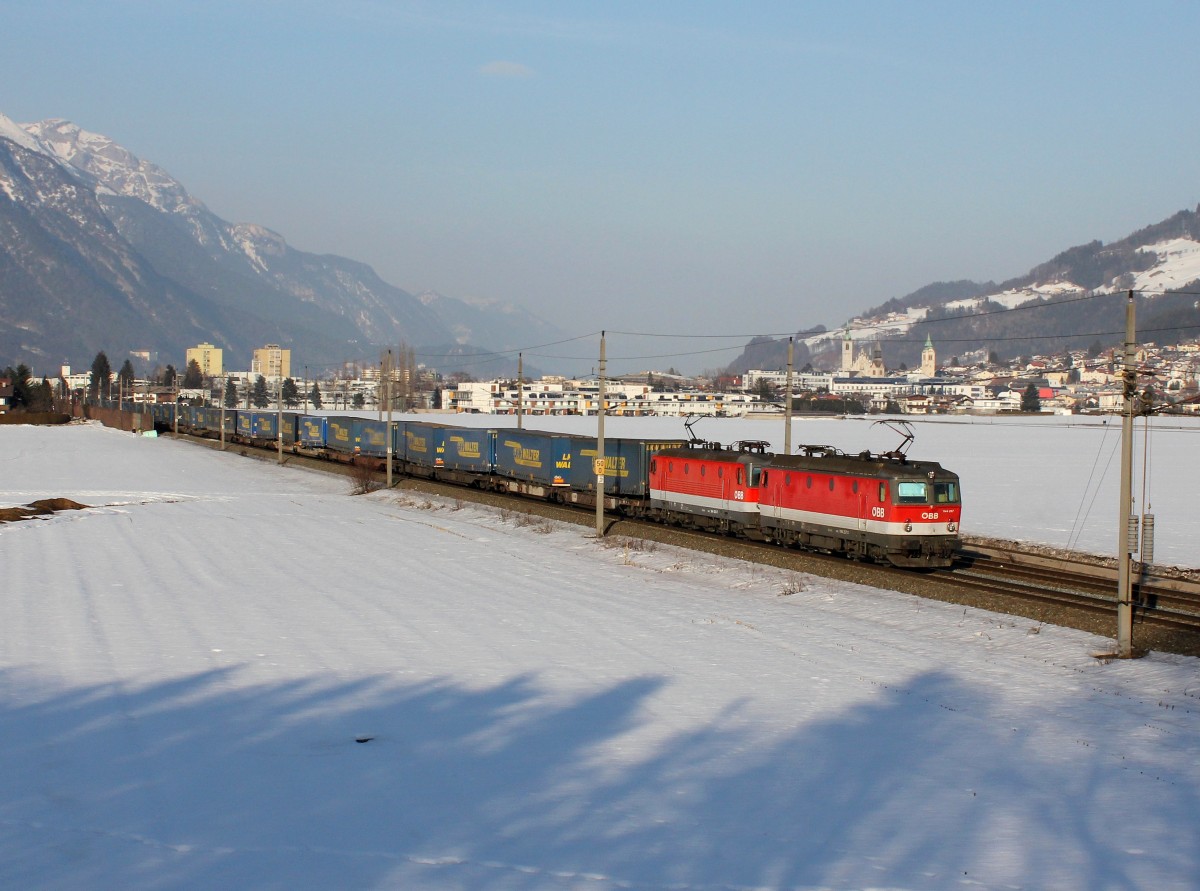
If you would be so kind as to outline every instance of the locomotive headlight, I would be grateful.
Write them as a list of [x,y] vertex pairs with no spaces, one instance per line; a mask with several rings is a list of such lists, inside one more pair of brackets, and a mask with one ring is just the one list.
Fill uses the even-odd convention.
[[906,521],[904,528],[906,532],[911,532],[913,527],[911,521]]
[[951,522],[946,525],[948,530],[948,531],[952,533],[956,531],[957,527],[957,523]]

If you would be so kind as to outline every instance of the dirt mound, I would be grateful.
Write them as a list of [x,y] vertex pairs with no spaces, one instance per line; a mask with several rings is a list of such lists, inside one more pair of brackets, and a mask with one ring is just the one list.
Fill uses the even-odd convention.
[[69,510],[78,510],[87,509],[88,505],[81,504],[66,498],[51,498],[49,499],[41,499],[30,503],[29,507],[51,512]]
[[81,504],[65,498],[38,499],[25,507],[16,507],[0,508],[0,523],[21,520],[33,517],[49,515],[59,511],[87,509],[87,505]]

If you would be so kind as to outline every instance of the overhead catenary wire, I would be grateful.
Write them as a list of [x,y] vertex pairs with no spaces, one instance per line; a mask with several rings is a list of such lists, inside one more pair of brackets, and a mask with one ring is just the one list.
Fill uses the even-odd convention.
[[1147,412],[1144,417],[1143,469],[1142,480],[1142,493],[1141,502],[1143,513],[1151,512],[1152,508],[1148,500],[1150,488],[1150,477],[1152,468],[1151,455],[1151,444],[1152,440],[1150,434],[1152,412]]
[[[1080,503],[1068,534],[1067,549],[1072,549],[1077,545],[1100,490],[1101,484],[1106,476],[1120,441],[1114,441],[1109,451],[1108,458],[1097,480],[1096,471],[1110,428],[1106,422],[1103,427],[1103,433],[1094,458],[1087,482],[1081,494]],[[1088,500],[1088,491],[1092,492],[1090,500]],[[1094,481],[1095,489],[1091,491]]]

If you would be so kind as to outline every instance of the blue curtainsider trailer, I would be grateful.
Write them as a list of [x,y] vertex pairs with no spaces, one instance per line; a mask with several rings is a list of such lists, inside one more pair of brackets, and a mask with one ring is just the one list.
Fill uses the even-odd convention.
[[302,415],[299,419],[299,432],[297,441],[303,448],[319,450],[325,448],[328,428],[328,420],[325,416]]
[[352,429],[355,418],[344,416],[332,416],[327,418],[326,448],[342,457],[352,457],[355,453],[355,440]]
[[387,421],[358,418],[353,418],[350,426],[355,443],[355,453],[375,457],[386,457],[389,446],[388,437],[389,433]]
[[456,428],[444,430],[444,449],[442,459],[442,466],[449,470],[462,471],[483,474],[491,473],[495,467],[497,431],[493,429]]
[[446,427],[440,424],[410,420],[403,423],[397,434],[397,449],[403,459],[419,471],[431,471],[443,467]]
[[586,438],[569,435],[511,428],[496,430],[495,453],[495,473],[499,476],[524,483],[547,487],[568,487],[572,463],[581,444],[586,442]]
[[[604,493],[610,496],[647,497],[649,492],[649,464],[653,455],[663,449],[685,447],[688,441],[682,439],[668,440],[656,440],[629,438],[606,438],[604,450]],[[588,438],[576,444],[576,453],[570,463],[569,484],[573,490],[595,492],[597,476],[594,465],[598,453],[596,438]]]

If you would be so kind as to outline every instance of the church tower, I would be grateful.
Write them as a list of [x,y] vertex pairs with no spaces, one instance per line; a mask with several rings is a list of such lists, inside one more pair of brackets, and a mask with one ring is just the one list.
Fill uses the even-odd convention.
[[925,377],[935,377],[937,368],[936,363],[936,354],[929,335],[927,335],[927,339],[921,354],[921,374]]
[[882,348],[878,340],[875,344],[872,354],[865,371],[868,376],[875,377],[882,377],[886,376],[886,369],[883,358]]
[[845,331],[842,343],[841,356],[841,372],[848,373],[853,369],[854,363],[854,347],[848,327]]

